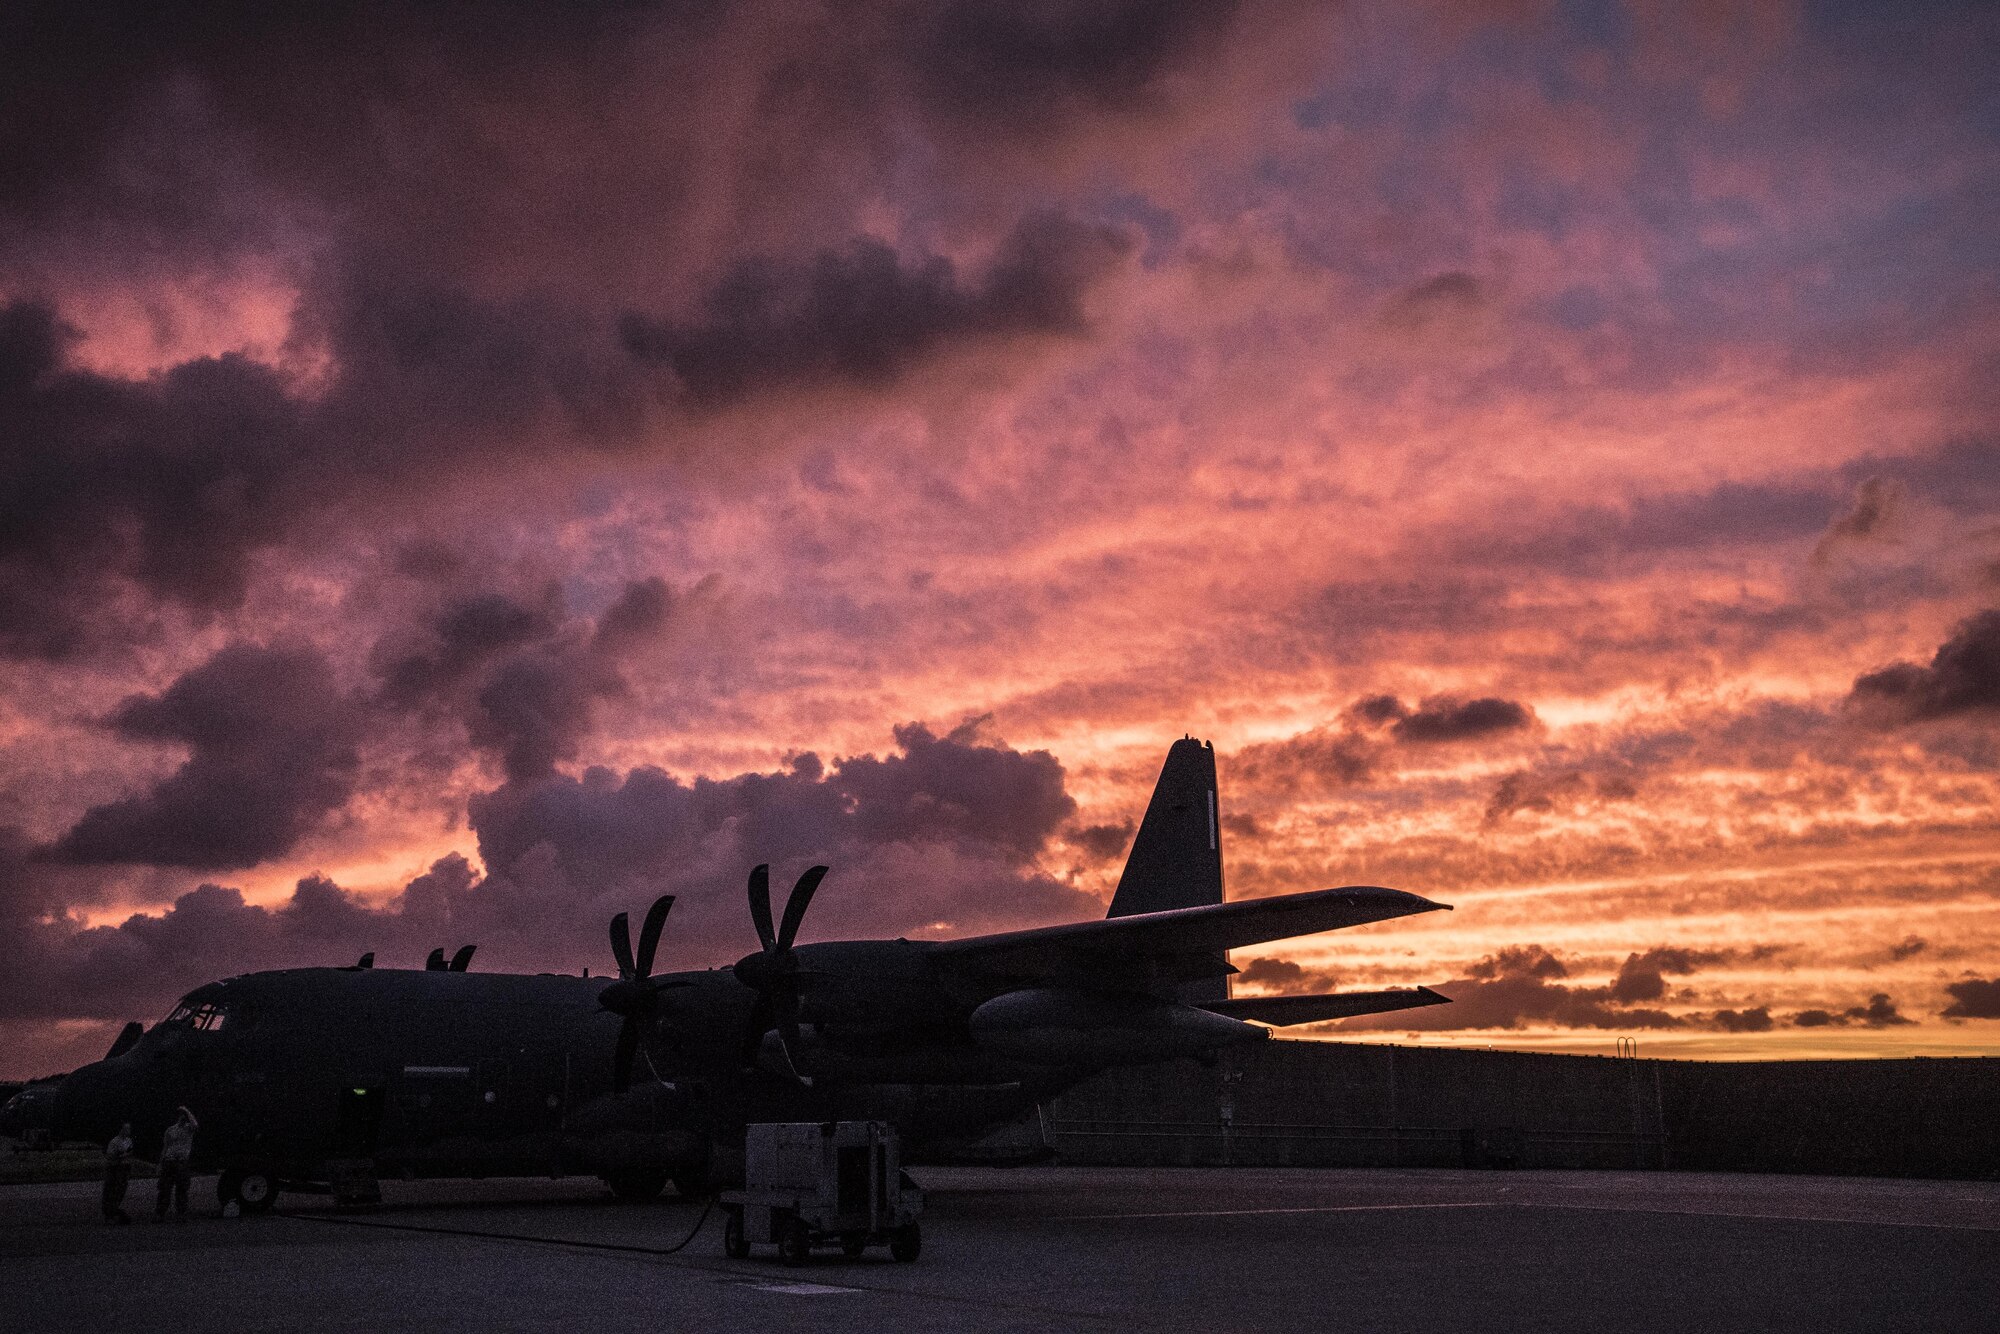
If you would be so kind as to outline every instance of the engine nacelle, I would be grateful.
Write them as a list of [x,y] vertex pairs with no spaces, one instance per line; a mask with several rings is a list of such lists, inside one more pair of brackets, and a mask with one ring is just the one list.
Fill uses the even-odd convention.
[[970,1017],[970,1032],[981,1048],[1016,1060],[1042,1065],[1094,1065],[1152,1061],[1181,1056],[1201,1056],[1226,1047],[1268,1039],[1269,1029],[1197,1008],[1141,994],[1097,992],[1059,988],[1030,988],[1004,994],[982,1004]]

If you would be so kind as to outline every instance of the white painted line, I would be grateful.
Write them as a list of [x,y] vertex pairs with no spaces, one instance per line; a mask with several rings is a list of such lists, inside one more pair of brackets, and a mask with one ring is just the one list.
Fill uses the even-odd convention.
[[1377,1205],[1288,1207],[1232,1210],[1211,1210],[1147,1213],[1052,1216],[1048,1222],[1132,1220],[1224,1217],[1440,1209],[1469,1209],[1499,1207],[1502,1201],[1479,1201]]
[[756,1290],[790,1295],[809,1296],[856,1293],[858,1289],[805,1282],[753,1282],[745,1285]]
[[2000,1232],[2000,1225],[1979,1223],[1919,1222],[1873,1218],[1837,1217],[1790,1214],[1776,1214],[1694,1209],[1678,1209],[1632,1205],[1596,1205],[1556,1202],[1540,1203],[1524,1200],[1511,1201],[1516,1207],[1601,1212],[1613,1212],[1688,1217],[1708,1217],[1744,1220],[1845,1224],[1868,1226]]

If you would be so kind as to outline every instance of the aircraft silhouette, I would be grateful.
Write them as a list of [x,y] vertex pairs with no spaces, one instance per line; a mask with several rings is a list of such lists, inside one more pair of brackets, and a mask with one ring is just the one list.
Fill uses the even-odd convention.
[[1105,919],[947,940],[797,941],[826,866],[801,874],[774,920],[767,866],[750,872],[747,901],[760,948],[724,968],[654,974],[651,970],[674,898],[651,904],[634,947],[624,912],[609,924],[616,978],[469,973],[470,945],[446,966],[440,948],[423,971],[356,966],[252,973],[199,987],[143,1036],[130,1025],[106,1059],[70,1074],[53,1100],[57,1135],[101,1142],[130,1120],[145,1154],[180,1104],[200,1118],[196,1164],[219,1167],[221,1197],[266,1209],[281,1187],[308,1188],[347,1173],[437,1176],[586,1173],[602,1176],[623,1197],[655,1195],[669,1178],[688,1191],[738,1176],[744,1125],[764,1121],[883,1119],[897,1124],[913,1157],[947,1154],[1029,1107],[1108,1067],[1214,1054],[1270,1037],[1271,1028],[1445,1002],[1427,987],[1311,996],[1229,998],[1226,950],[1443,908],[1404,891],[1362,885],[1225,903],[1213,749],[1186,738],[1172,746]]

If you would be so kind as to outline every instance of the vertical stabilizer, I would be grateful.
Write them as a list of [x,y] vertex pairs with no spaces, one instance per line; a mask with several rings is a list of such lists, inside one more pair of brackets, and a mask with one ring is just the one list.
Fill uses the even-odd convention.
[[[1224,897],[1218,796],[1213,746],[1186,736],[1172,745],[1139,829],[1107,915],[1114,917],[1222,903]],[[1217,955],[1217,976],[1190,983],[1179,990],[1182,999],[1193,1003],[1227,998],[1226,956]]]

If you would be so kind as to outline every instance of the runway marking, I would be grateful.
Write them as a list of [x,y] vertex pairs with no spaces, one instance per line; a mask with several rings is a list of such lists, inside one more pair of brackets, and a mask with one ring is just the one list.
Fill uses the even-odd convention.
[[809,1296],[858,1293],[861,1289],[806,1282],[774,1282],[750,1281],[739,1285],[756,1290],[791,1295]]
[[1942,1230],[2000,1231],[2000,1224],[1944,1222],[1922,1222],[1868,1218],[1836,1217],[1788,1214],[1784,1215],[1715,1210],[1681,1209],[1641,1206],[1574,1204],[1557,1202],[1537,1203],[1529,1201],[1513,1201],[1515,1207],[1579,1211],[1645,1214],[1682,1217],[1710,1217],[1757,1221],[1805,1222]]
[[1170,1219],[1175,1218],[1196,1218],[1382,1211],[1400,1211],[1434,1209],[1470,1209],[1500,1207],[1501,1201],[1476,1201],[1472,1202],[1454,1202],[1333,1206],[1280,1207],[1270,1208],[1083,1215],[1052,1215],[1044,1221],[1051,1222]]

